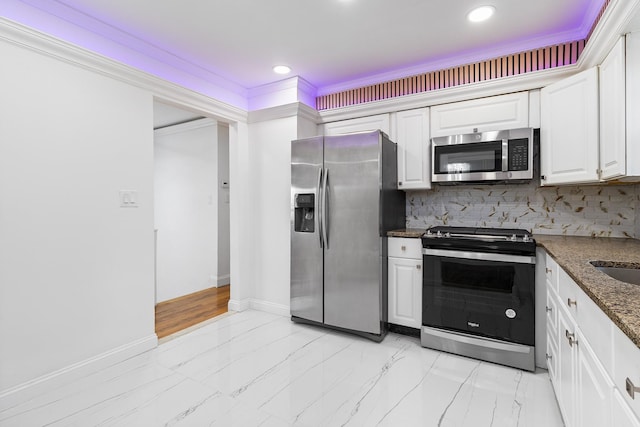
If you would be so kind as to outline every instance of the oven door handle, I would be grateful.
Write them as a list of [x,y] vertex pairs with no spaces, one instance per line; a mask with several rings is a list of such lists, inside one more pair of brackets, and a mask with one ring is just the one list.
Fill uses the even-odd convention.
[[469,259],[486,261],[507,262],[526,264],[535,264],[536,260],[535,256],[530,256],[514,255],[491,253],[480,252],[460,251],[423,248],[422,253],[427,256],[435,256],[452,258]]

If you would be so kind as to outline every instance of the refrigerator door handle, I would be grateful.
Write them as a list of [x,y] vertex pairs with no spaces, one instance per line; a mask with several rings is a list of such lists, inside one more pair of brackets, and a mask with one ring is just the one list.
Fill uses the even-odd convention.
[[328,251],[329,247],[329,213],[330,209],[329,202],[329,169],[326,169],[324,175],[323,193],[322,208],[323,209],[322,218],[323,223],[322,228],[324,238],[323,238],[325,246]]
[[318,226],[318,232],[319,242],[320,248],[323,248],[323,224],[322,217],[323,219],[322,212],[322,199],[321,195],[323,171],[321,166],[319,169],[318,176],[317,191],[316,191],[318,202],[317,214]]

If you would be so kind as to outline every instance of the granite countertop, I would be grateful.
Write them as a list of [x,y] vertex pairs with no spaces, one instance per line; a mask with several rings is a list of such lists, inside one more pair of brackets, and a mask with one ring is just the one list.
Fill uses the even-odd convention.
[[394,237],[415,238],[420,238],[426,231],[426,229],[400,229],[398,230],[394,230],[387,232],[387,237]]
[[616,266],[636,268],[640,267],[640,240],[619,238],[600,238],[542,235],[534,235],[537,245],[545,249],[548,253],[604,312],[636,345],[640,348],[640,286],[622,282],[612,278],[596,269],[589,261],[606,261],[614,263]]

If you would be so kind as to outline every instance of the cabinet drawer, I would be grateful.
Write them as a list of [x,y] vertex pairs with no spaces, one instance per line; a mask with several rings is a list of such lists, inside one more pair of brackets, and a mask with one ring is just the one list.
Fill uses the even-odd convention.
[[614,324],[613,329],[614,353],[614,376],[613,378],[615,387],[620,391],[624,400],[631,408],[637,417],[640,417],[640,392],[635,392],[635,398],[632,398],[627,391],[627,378],[636,387],[640,387],[640,349]]
[[545,273],[548,286],[555,290],[557,293],[558,289],[558,273],[559,267],[556,262],[550,255],[546,254],[546,258],[545,261],[546,265],[545,269]]
[[[558,315],[557,298],[558,298],[554,292],[548,289],[546,303],[545,311],[547,318],[547,329],[549,335],[557,336],[558,330]],[[557,347],[557,339],[556,342]]]
[[420,238],[411,238],[389,237],[388,240],[388,256],[391,257],[416,259],[422,259],[422,242]]
[[577,317],[577,312],[579,308],[578,298],[580,293],[578,286],[570,276],[562,269],[558,269],[558,294],[560,298],[560,304],[572,317],[574,321]]

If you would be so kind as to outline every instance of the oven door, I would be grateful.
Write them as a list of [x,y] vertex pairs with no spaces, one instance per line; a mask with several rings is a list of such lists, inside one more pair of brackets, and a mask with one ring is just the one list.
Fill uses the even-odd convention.
[[535,256],[527,256],[431,249],[424,248],[423,253],[423,325],[438,328],[456,331],[533,346],[535,341],[534,316]]

